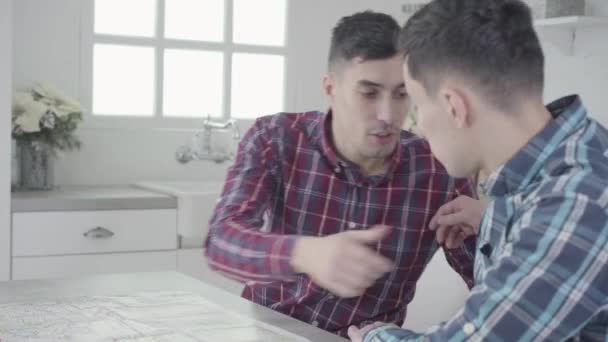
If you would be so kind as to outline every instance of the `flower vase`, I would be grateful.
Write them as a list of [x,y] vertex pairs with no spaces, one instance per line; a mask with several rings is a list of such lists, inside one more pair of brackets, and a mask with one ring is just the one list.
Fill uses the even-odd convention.
[[18,154],[17,141],[14,139],[12,139],[11,146],[11,191],[14,191],[19,188],[20,184],[20,170],[19,172],[20,165],[19,152]]
[[19,141],[20,163],[20,190],[51,190],[54,186],[54,157],[51,148],[46,144],[28,141]]

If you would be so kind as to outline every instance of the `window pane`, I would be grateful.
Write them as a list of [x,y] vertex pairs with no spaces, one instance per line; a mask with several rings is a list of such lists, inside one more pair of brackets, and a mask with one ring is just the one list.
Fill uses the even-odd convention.
[[[282,46],[285,45],[286,10],[286,0],[234,0],[234,22],[233,39],[234,43],[257,45]],[[263,18],[259,15],[263,10]]]
[[232,93],[231,116],[238,118],[255,118],[260,116],[279,112],[283,110],[284,96],[284,57],[276,55],[246,54],[233,54],[232,77]]
[[206,41],[220,42],[224,40],[224,0],[167,0],[165,3],[166,8],[165,13],[165,37],[169,38],[178,39]]
[[95,32],[102,34],[153,37],[155,34],[156,10],[156,0],[95,0]]
[[165,54],[164,97],[164,116],[208,117],[207,115],[218,117],[222,116],[223,92],[223,52],[181,50],[166,50]]
[[154,105],[155,63],[154,49],[147,47],[138,47],[100,44],[96,44],[94,48],[93,93],[93,113],[104,115],[119,115],[152,116]]

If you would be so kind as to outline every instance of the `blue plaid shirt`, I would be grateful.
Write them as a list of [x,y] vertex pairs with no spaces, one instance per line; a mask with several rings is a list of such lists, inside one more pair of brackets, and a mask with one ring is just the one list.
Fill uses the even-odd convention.
[[578,96],[568,96],[547,106],[555,118],[508,162],[488,178],[483,188],[491,199],[480,226],[475,264],[475,285],[463,308],[449,321],[435,326],[423,334],[388,326],[373,329],[365,337],[365,342],[428,341],[608,341],[608,131],[589,117]]

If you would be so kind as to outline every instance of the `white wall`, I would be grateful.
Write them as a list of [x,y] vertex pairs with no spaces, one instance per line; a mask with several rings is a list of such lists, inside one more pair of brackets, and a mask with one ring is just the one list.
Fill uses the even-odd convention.
[[10,177],[11,166],[10,159],[11,146],[10,141],[11,114],[10,105],[10,100],[12,91],[11,78],[12,40],[12,0],[0,0],[0,46],[3,46],[0,50],[0,164],[0,281],[10,279]]

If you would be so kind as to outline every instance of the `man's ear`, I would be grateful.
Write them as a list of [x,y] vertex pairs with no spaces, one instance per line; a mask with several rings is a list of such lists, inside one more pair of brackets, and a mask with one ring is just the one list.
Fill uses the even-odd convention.
[[454,88],[446,87],[440,91],[440,98],[446,112],[452,120],[453,124],[456,128],[466,128],[471,126],[472,122],[472,117],[470,103],[465,93]]
[[335,74],[331,72],[328,72],[323,78],[322,85],[324,94],[330,102],[333,101],[334,96],[335,80]]

